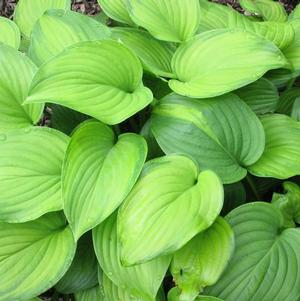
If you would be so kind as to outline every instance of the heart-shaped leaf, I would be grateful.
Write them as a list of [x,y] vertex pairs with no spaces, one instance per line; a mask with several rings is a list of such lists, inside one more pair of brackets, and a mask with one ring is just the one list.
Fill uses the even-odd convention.
[[21,105],[27,96],[30,84],[34,75],[38,68],[23,54],[12,48],[3,44],[0,44],[0,133],[11,129],[20,128],[24,128],[38,122],[41,117],[43,110],[43,104],[35,104]]
[[274,112],[277,107],[279,100],[279,94],[277,88],[273,83],[268,80],[264,78],[261,78],[255,82],[251,84],[234,91],[233,93],[237,95],[250,106],[253,111],[257,114],[261,114]]
[[154,109],[152,115],[152,131],[162,149],[166,154],[177,153],[182,153],[187,154],[196,160],[201,169],[210,169],[216,172],[226,184],[237,182],[246,176],[247,172],[247,168],[258,160],[263,152],[265,144],[264,131],[262,126],[259,120],[252,110],[241,100],[236,95],[228,94],[214,98],[204,99],[199,100],[191,99],[175,94],[170,94],[159,101],[158,105]]
[[283,217],[280,211],[274,206],[270,204],[257,202],[244,205],[232,211],[226,218],[229,223],[232,227],[235,235],[236,247],[234,254],[227,268],[217,283],[212,287],[207,289],[208,294],[222,298],[227,301],[246,300],[262,300],[267,301],[276,300],[298,300],[300,283],[300,230],[297,228],[283,230]]
[[145,161],[147,154],[147,146],[143,137],[135,134],[128,133],[121,135],[117,141],[111,128],[97,121],[92,120],[82,123],[73,134],[67,150],[63,168],[62,182],[63,186],[64,210],[75,237],[77,239],[84,233],[98,225],[114,211],[125,198],[132,188],[138,177]]
[[94,252],[93,247],[91,236],[89,234],[84,236],[79,240],[75,256],[72,263],[70,267],[66,273],[55,286],[56,290],[64,294],[69,294],[78,292],[82,290],[86,290],[95,286],[98,284],[97,265],[97,259]]
[[[254,34],[237,29],[221,29],[205,32],[198,35],[194,38],[180,46],[175,53],[172,60],[172,68],[174,73],[178,79],[169,80],[169,84],[172,90],[179,94],[191,97],[197,97],[201,98],[217,96],[244,86],[259,79],[263,74],[269,70],[283,67],[287,65],[287,61],[278,48],[271,42]],[[237,56],[240,59],[236,60]]]
[[198,28],[200,19],[200,9],[199,0],[149,0],[145,1],[139,0],[127,0],[127,4],[130,16],[136,24],[145,28],[157,39],[175,42],[182,42],[191,38],[196,32]]
[[31,128],[14,130],[0,136],[0,221],[15,222],[22,222],[35,219],[48,212],[61,210],[63,207],[63,203],[61,195],[61,173],[63,160],[67,146],[69,140],[67,136],[53,129],[42,127],[33,127]]
[[156,258],[146,263],[130,267],[123,267],[121,263],[119,252],[119,241],[117,235],[117,212],[112,215],[96,228],[93,231],[93,238],[96,254],[101,267],[107,276],[119,287],[126,291],[138,300],[154,301],[167,271],[171,260],[171,256],[167,256]]
[[44,0],[34,1],[23,0],[19,0],[14,12],[14,20],[19,27],[23,35],[28,38],[30,37],[32,29],[39,18],[44,14],[46,10],[51,9],[60,9],[69,10],[71,5],[71,0]]
[[112,31],[112,37],[117,40],[123,43],[139,57],[143,65],[145,70],[150,72],[154,74],[154,75],[168,77],[170,78],[174,76],[171,69],[171,60],[174,53],[175,49],[171,44],[154,39],[149,33],[137,29],[131,28],[114,28]]
[[33,29],[31,36],[30,46],[28,52],[29,57],[39,66],[61,52],[67,47],[79,42],[86,41],[93,41],[107,39],[110,35],[110,30],[105,26],[90,17],[71,11],[54,9],[52,10],[48,10],[37,22]]
[[182,248],[175,253],[172,262],[170,270],[177,285],[181,291],[180,296],[181,300],[194,300],[199,293],[205,287],[215,284],[224,270],[234,250],[234,238],[232,229],[226,221],[219,216],[211,227],[197,235]]
[[116,124],[126,119],[145,107],[152,101],[152,95],[151,91],[143,86],[142,81],[142,66],[138,58],[127,48],[120,43],[113,41],[91,41],[87,42],[82,42],[68,48],[60,54],[41,66],[34,78],[31,87],[26,103],[45,102],[57,103],[68,107],[96,118],[108,124]]
[[120,240],[122,264],[131,265],[147,261],[156,257],[172,253],[180,248],[197,234],[210,226],[219,214],[223,204],[223,187],[216,174],[208,170],[200,172],[194,162],[185,156],[173,155],[150,160],[146,163],[138,181],[120,208],[118,219],[118,236]]
[[0,29],[1,27],[0,36],[0,43],[3,43],[12,47],[16,49],[18,49],[20,45],[20,32],[18,26],[12,21],[7,18],[3,17],[0,17]]
[[73,258],[75,251],[75,245],[71,230],[66,225],[63,215],[59,213],[52,213],[43,216],[37,220],[25,223],[12,224],[6,223],[0,223],[0,271],[1,275],[0,288],[0,301],[7,301],[25,300],[31,298],[44,292],[53,286],[63,275],[69,267]]
[[288,116],[277,114],[271,114],[260,117],[260,119],[264,128],[266,136],[266,144],[265,149],[260,159],[255,163],[249,167],[249,171],[253,174],[260,177],[271,177],[281,179],[286,179],[296,175],[300,175],[300,155],[299,157],[300,149],[300,123]]

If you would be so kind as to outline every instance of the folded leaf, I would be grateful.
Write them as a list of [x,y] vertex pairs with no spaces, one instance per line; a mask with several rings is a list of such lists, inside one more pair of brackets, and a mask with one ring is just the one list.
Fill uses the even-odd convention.
[[63,188],[64,210],[76,240],[84,233],[98,225],[114,211],[121,203],[130,191],[139,176],[147,155],[147,146],[145,140],[140,136],[135,134],[129,133],[120,136],[117,141],[111,128],[97,121],[92,120],[82,123],[73,134],[66,153],[63,169],[62,182]]
[[277,88],[273,83],[268,80],[264,78],[260,78],[260,79],[253,83],[232,92],[237,95],[250,106],[251,109],[257,114],[262,114],[267,113],[274,112],[278,104],[279,98],[279,94]]
[[124,265],[131,265],[147,261],[156,257],[172,253],[180,248],[197,234],[210,226],[219,214],[223,204],[223,187],[218,177],[211,171],[207,170],[199,173],[198,169],[194,162],[187,157],[176,155],[154,159],[146,163],[138,181],[120,208],[118,219],[118,233],[120,241],[121,260]]
[[217,283],[210,288],[208,288],[206,293],[219,297],[227,301],[246,300],[262,300],[267,301],[276,300],[297,300],[299,296],[300,278],[300,232],[298,228],[282,230],[283,222],[283,217],[279,210],[273,205],[266,203],[250,203],[237,208],[230,213],[226,218],[229,223],[232,227],[235,235],[236,247],[234,254],[227,268]]
[[75,256],[72,263],[70,267],[66,273],[55,286],[56,290],[64,294],[69,294],[74,293],[94,287],[98,284],[97,265],[97,260],[94,252],[93,247],[91,236],[89,234],[84,236],[79,240]]
[[3,43],[16,49],[18,49],[20,45],[20,32],[18,26],[12,21],[7,18],[3,17],[0,17],[0,29],[1,27],[0,36],[0,43]]
[[75,297],[76,301],[106,301],[106,300],[103,294],[99,285],[96,286],[92,288],[80,291],[76,293],[75,292]]
[[29,38],[31,34],[32,29],[39,18],[44,14],[46,10],[51,9],[60,9],[69,10],[71,5],[71,0],[44,0],[34,1],[26,0],[19,0],[14,12],[14,20],[19,27],[23,35]]
[[288,16],[283,5],[283,4],[278,1],[262,0],[254,0],[255,4],[258,9],[259,14],[262,16],[264,20],[269,21],[285,22],[286,21]]
[[101,7],[108,16],[113,19],[120,22],[129,24],[130,25],[134,25],[134,23],[131,19],[128,12],[126,5],[126,0],[112,0],[114,1],[108,0],[97,0]]
[[138,25],[145,28],[157,39],[175,42],[182,42],[191,38],[196,32],[198,28],[200,20],[200,9],[199,0],[149,0],[145,1],[139,0],[128,0],[127,3],[129,14],[133,21]]
[[105,26],[90,17],[71,11],[67,11],[59,9],[54,9],[52,10],[48,10],[37,22],[32,31],[30,45],[28,52],[29,57],[39,66],[61,52],[67,47],[79,42],[86,41],[93,41],[107,39],[110,35],[110,30]]
[[46,291],[54,285],[63,275],[67,270],[71,263],[75,252],[75,246],[73,237],[70,228],[66,227],[65,220],[62,214],[58,213],[51,213],[31,222],[15,224],[4,223],[0,223],[0,271],[1,275],[0,290],[0,301],[12,301],[29,299]]
[[24,128],[38,122],[41,117],[43,110],[43,104],[34,104],[22,105],[22,104],[28,93],[29,87],[33,77],[37,70],[36,66],[25,56],[20,52],[10,47],[0,43],[0,133],[5,132],[11,129]]
[[296,175],[300,175],[300,158],[299,154],[300,150],[300,123],[288,116],[277,114],[261,116],[261,121],[264,127],[266,138],[266,144],[264,152],[259,160],[251,166],[249,167],[249,171],[253,174],[260,177],[271,177],[281,179],[286,179]]
[[149,33],[137,29],[129,28],[114,28],[112,31],[112,37],[117,40],[123,43],[133,52],[139,57],[142,63],[145,70],[158,76],[171,77],[175,77],[172,73],[171,66],[171,60],[173,55],[175,51],[175,47],[171,46],[171,44],[154,39]]
[[113,41],[91,41],[89,42],[82,42],[68,48],[60,54],[41,66],[34,78],[31,87],[26,103],[45,102],[56,103],[65,106],[96,118],[106,123],[111,124],[119,123],[131,116],[145,107],[152,101],[152,95],[151,91],[143,86],[142,81],[142,67],[140,61],[133,53],[120,43]]
[[63,206],[61,194],[61,174],[62,164],[68,142],[68,137],[57,131],[49,128],[41,127],[30,128],[11,131],[0,136],[0,221],[15,222],[22,222],[35,219],[48,212],[61,210]]
[[227,264],[234,250],[234,239],[233,232],[227,222],[223,218],[218,217],[214,224],[209,228],[196,236],[181,249],[175,252],[171,266],[171,272],[175,282],[181,290],[181,300],[194,300],[195,298],[204,287],[215,284],[221,275]]
[[223,29],[205,32],[198,35],[194,38],[180,46],[175,53],[172,60],[172,69],[179,80],[170,80],[169,84],[172,90],[179,94],[191,97],[197,97],[201,98],[217,96],[244,86],[259,79],[263,74],[269,70],[286,66],[288,63],[278,48],[272,43],[254,34],[240,30]]
[[129,267],[123,267],[120,260],[119,249],[119,240],[117,236],[117,212],[112,215],[96,228],[93,231],[93,238],[96,254],[101,267],[104,272],[113,283],[127,292],[138,300],[154,301],[167,271],[171,260],[170,256],[156,258],[146,263]]
[[228,94],[214,98],[204,99],[191,99],[174,94],[170,94],[159,101],[158,105],[154,108],[151,119],[152,129],[154,135],[163,151],[167,154],[176,153],[180,153],[187,154],[196,160],[201,170],[206,169],[210,169],[216,172],[225,184],[237,182],[246,176],[247,172],[246,168],[256,162],[264,151],[265,141],[263,128],[259,120],[252,110],[241,100],[236,95]]

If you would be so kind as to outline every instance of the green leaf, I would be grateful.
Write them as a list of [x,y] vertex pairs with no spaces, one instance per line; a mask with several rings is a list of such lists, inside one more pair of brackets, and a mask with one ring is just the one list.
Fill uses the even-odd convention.
[[260,157],[263,152],[265,144],[264,131],[262,126],[259,120],[252,110],[241,100],[236,95],[228,94],[214,98],[204,99],[191,99],[174,94],[170,94],[159,101],[158,105],[154,109],[152,115],[152,131],[160,146],[166,154],[177,153],[182,153],[187,154],[196,160],[201,169],[210,169],[216,172],[225,184],[237,182],[246,176],[247,172],[246,168],[256,162]]
[[25,300],[38,295],[52,287],[63,275],[67,270],[71,263],[75,252],[75,246],[73,237],[70,228],[66,227],[65,220],[62,214],[58,213],[52,213],[43,216],[35,221],[16,224],[0,223],[0,271],[1,275],[0,290],[0,301],[7,301]]
[[66,273],[55,286],[55,289],[61,293],[65,294],[69,294],[74,293],[91,288],[98,284],[97,267],[97,260],[93,248],[92,240],[90,235],[85,235],[79,240],[75,256],[71,265],[69,269]]
[[[178,299],[181,297],[180,292],[181,291],[177,288],[179,287],[175,287],[171,289],[168,294],[168,301],[180,301],[184,299]],[[221,299],[210,296],[199,295],[194,299],[192,300],[199,301],[222,301]],[[187,299],[187,301],[191,301],[191,299]]]
[[276,110],[279,114],[280,113],[288,115],[291,115],[295,101],[296,101],[296,99],[300,97],[300,88],[298,87],[293,87],[283,92],[280,96],[278,105]]
[[127,4],[130,15],[133,21],[138,25],[147,29],[156,39],[174,42],[182,42],[191,38],[196,32],[198,28],[200,20],[200,9],[199,0],[154,0],[140,1],[142,0],[128,0]]
[[181,290],[180,296],[181,300],[194,300],[195,298],[204,287],[215,284],[224,270],[234,250],[234,236],[230,226],[223,218],[218,217],[213,225],[209,228],[196,236],[191,240],[181,249],[177,251],[174,255],[170,269],[175,282]]
[[274,193],[272,199],[272,203],[280,209],[284,217],[285,227],[296,227],[295,223],[299,224],[300,222],[300,190],[299,186],[294,183],[290,182],[284,182],[283,185],[284,190],[284,194]]
[[179,249],[199,232],[204,230],[212,224],[220,212],[223,204],[223,187],[218,177],[213,172],[208,170],[200,172],[194,162],[185,156],[173,155],[150,160],[146,163],[138,181],[120,208],[118,219],[118,233],[120,241],[121,262],[127,266],[147,261],[159,256],[170,254]]
[[173,71],[178,79],[170,80],[169,84],[172,90],[179,94],[191,97],[197,97],[201,98],[217,96],[244,86],[259,79],[263,74],[269,70],[286,66],[288,63],[278,48],[272,43],[251,33],[240,30],[223,29],[205,32],[198,35],[194,38],[180,46],[175,53],[172,60],[172,65]]
[[30,104],[22,106],[23,101],[27,96],[30,84],[33,77],[37,70],[36,66],[25,56],[20,52],[10,47],[0,43],[0,133],[11,129],[27,127],[38,122],[41,117],[43,110],[43,104]]
[[147,146],[145,140],[139,135],[128,133],[119,136],[117,141],[111,128],[97,121],[92,120],[82,123],[73,134],[66,153],[63,169],[62,182],[63,188],[64,210],[73,232],[76,240],[84,233],[98,225],[114,211],[121,203],[130,191],[139,176],[147,155]]
[[100,287],[99,285],[95,286],[95,287],[80,291],[76,293],[75,294],[75,300],[78,301],[106,301],[105,297],[104,297]]
[[145,300],[154,301],[169,266],[171,260],[171,256],[160,257],[146,263],[129,267],[123,267],[121,263],[119,252],[119,240],[117,236],[117,214],[115,213],[93,230],[93,238],[96,254],[101,267],[104,272],[108,277],[116,285],[130,294],[139,300]]
[[108,16],[113,19],[120,22],[129,24],[130,25],[135,25],[133,21],[132,21],[130,17],[126,6],[126,1],[128,0],[112,0],[114,1],[108,0],[97,0],[101,7]]
[[240,205],[246,203],[246,191],[242,182],[237,182],[232,184],[226,185],[224,185],[224,203],[221,214],[224,215]]
[[297,4],[297,5],[292,12],[291,12],[289,16],[289,20],[291,19],[300,17],[300,4]]
[[31,36],[31,40],[28,55],[38,66],[55,56],[69,46],[84,41],[94,41],[106,39],[110,36],[110,32],[109,28],[98,22],[90,17],[71,11],[54,9],[52,10],[48,10],[38,21],[34,27]]
[[20,45],[20,32],[18,26],[12,21],[7,18],[3,17],[0,17],[0,29],[1,27],[0,36],[0,43],[3,43],[12,47],[16,49],[18,49]]
[[261,116],[261,121],[264,127],[266,136],[266,144],[264,152],[260,159],[255,163],[249,167],[249,171],[253,174],[260,177],[272,177],[280,179],[286,179],[296,175],[300,175],[300,155],[299,157],[300,149],[300,123],[287,116],[278,114]]
[[295,101],[292,108],[291,117],[298,121],[300,121],[300,97],[297,97]]
[[276,300],[298,300],[300,283],[300,230],[297,228],[282,230],[283,224],[283,217],[279,210],[271,204],[258,202],[244,205],[231,212],[226,218],[229,223],[232,227],[235,235],[236,247],[235,252],[227,268],[217,283],[212,287],[207,289],[207,293],[222,298],[227,301],[246,300],[262,300],[267,301]]
[[282,88],[288,85],[289,81],[293,79],[294,76],[291,70],[280,68],[281,69],[272,70],[268,72],[265,74],[265,78],[272,82],[277,88]]
[[150,72],[157,76],[174,77],[172,73],[171,64],[171,60],[174,53],[175,49],[172,45],[155,39],[148,33],[144,31],[132,28],[113,28],[112,33],[112,37],[116,40],[120,41],[139,57],[142,63],[145,70]]
[[14,12],[14,20],[19,27],[23,35],[29,38],[32,30],[35,24],[38,20],[45,12],[46,10],[51,9],[60,9],[69,10],[71,5],[71,0],[43,0],[35,1],[34,6],[32,1],[24,0],[19,0]]
[[260,11],[257,5],[256,6],[256,1],[254,0],[240,0],[238,1],[241,7],[245,10],[253,14],[255,14],[260,15]]
[[61,210],[63,206],[61,194],[61,174],[62,164],[68,142],[68,137],[57,131],[49,128],[41,127],[34,127],[11,131],[0,136],[0,221],[13,222],[23,222],[35,219],[48,212]]
[[284,22],[286,21],[288,16],[283,5],[279,1],[261,0],[254,0],[255,4],[258,9],[259,14],[262,16],[265,21],[271,21]]
[[268,80],[264,78],[260,78],[260,79],[253,83],[239,89],[233,92],[233,93],[237,95],[250,106],[251,109],[257,114],[262,114],[267,113],[274,112],[278,104],[279,100],[279,94],[277,88],[273,83]]
[[152,101],[152,95],[151,91],[143,86],[142,81],[142,67],[140,61],[133,53],[120,43],[113,41],[92,41],[88,42],[82,42],[68,48],[60,54],[41,66],[34,78],[31,87],[26,103],[45,102],[56,103],[70,108],[98,119],[108,124],[117,124],[131,116],[145,107]]

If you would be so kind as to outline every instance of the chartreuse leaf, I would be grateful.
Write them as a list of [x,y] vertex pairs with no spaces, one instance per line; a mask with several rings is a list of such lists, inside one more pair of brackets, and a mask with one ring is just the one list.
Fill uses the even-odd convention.
[[0,44],[0,133],[11,129],[27,127],[39,121],[43,111],[43,104],[31,104],[22,106],[22,104],[27,95],[30,83],[37,69],[35,65],[25,56],[17,50],[3,44]]
[[20,32],[18,26],[12,21],[7,18],[3,17],[0,17],[0,43],[3,43],[12,47],[16,49],[18,49],[20,45]]
[[299,295],[300,277],[300,230],[297,228],[283,229],[284,221],[282,214],[275,206],[268,203],[261,203],[257,202],[244,205],[232,211],[226,218],[233,229],[235,235],[236,247],[234,254],[227,268],[217,283],[213,286],[207,289],[207,293],[222,298],[227,301],[246,300],[262,300],[266,301],[293,300],[298,300]]
[[260,15],[260,12],[258,7],[255,2],[257,1],[254,0],[240,0],[238,1],[241,7],[245,10],[251,13],[255,14]]
[[[102,293],[101,289],[99,285],[98,285],[91,288],[84,290],[78,292],[74,294],[75,296],[75,301],[107,301]],[[125,299],[124,301],[126,301]]]
[[40,65],[56,55],[69,46],[82,41],[90,41],[107,39],[110,35],[110,30],[105,26],[90,17],[71,11],[54,9],[52,10],[48,10],[37,22],[33,29],[30,45],[28,52],[29,57],[38,65]]
[[296,227],[295,223],[300,224],[300,189],[298,185],[294,183],[290,182],[284,182],[283,185],[284,190],[284,194],[275,193],[273,194],[272,203],[280,209],[284,217],[285,225],[287,227]]
[[93,238],[96,254],[101,267],[104,272],[113,283],[139,300],[145,300],[154,301],[167,271],[171,260],[171,256],[158,257],[148,262],[130,267],[123,267],[121,263],[119,252],[119,240],[117,236],[117,211],[96,228],[93,231]]
[[261,119],[266,135],[266,144],[265,149],[260,159],[255,163],[249,167],[249,171],[254,175],[261,177],[271,177],[281,179],[286,179],[296,175],[300,175],[300,158],[299,154],[300,150],[300,123],[285,115],[275,114],[262,116]]
[[300,17],[300,4],[297,4],[297,5],[291,13],[290,12],[289,19],[297,18]]
[[44,14],[46,10],[51,9],[60,9],[69,10],[71,5],[71,0],[41,0],[37,1],[31,0],[19,0],[14,13],[14,20],[19,27],[23,35],[28,38],[30,37],[32,29],[39,18]]
[[63,206],[61,194],[61,174],[62,164],[69,138],[58,131],[49,128],[41,127],[33,127],[31,128],[14,130],[0,136],[0,221],[13,222],[22,222],[32,220],[48,212],[61,210]]
[[193,238],[181,249],[175,252],[170,269],[175,282],[181,291],[180,296],[180,300],[194,300],[199,293],[205,287],[215,284],[221,275],[227,264],[234,250],[234,236],[230,226],[223,218],[218,217],[213,225]]
[[204,99],[199,100],[191,99],[175,94],[170,94],[159,101],[158,105],[154,109],[152,115],[152,131],[160,146],[166,154],[177,153],[182,153],[187,154],[196,160],[201,169],[210,169],[216,172],[226,184],[237,182],[246,176],[247,172],[247,168],[258,160],[263,152],[265,144],[264,130],[259,120],[252,110],[241,100],[237,96],[232,94],[228,94],[214,98]]
[[[178,287],[175,287],[171,289],[168,294],[168,301],[181,301],[186,299],[179,299],[182,297],[180,293],[180,291]],[[195,299],[187,299],[187,301],[193,300],[198,301],[222,301],[221,299],[211,296],[198,295]]]
[[90,41],[88,42],[82,42],[68,48],[60,54],[41,66],[34,78],[31,87],[26,103],[47,102],[60,104],[96,118],[108,124],[116,124],[126,119],[145,107],[152,101],[152,95],[151,91],[143,86],[142,81],[142,66],[138,58],[127,48],[120,43],[113,41]]
[[158,76],[171,77],[175,77],[172,73],[171,64],[171,60],[173,55],[176,49],[168,43],[160,41],[155,39],[147,32],[132,28],[114,28],[112,31],[112,37],[117,40],[123,43],[139,57],[142,63],[145,70],[150,72]]
[[138,181],[120,208],[118,219],[118,234],[120,241],[121,260],[124,265],[131,265],[147,261],[156,257],[172,253],[180,248],[197,234],[210,226],[219,214],[223,204],[223,187],[217,175],[209,170],[200,172],[194,162],[185,156],[177,155],[171,155],[151,160],[146,163]]
[[[175,53],[172,60],[172,68],[174,73],[178,79],[173,79],[169,81],[170,88],[177,93],[186,96],[203,98],[221,95],[246,85],[259,79],[263,74],[269,70],[286,66],[288,63],[278,48],[272,43],[251,33],[240,30],[219,29],[206,32],[198,35],[194,38],[180,46]],[[254,60],[257,64],[252,64]],[[239,56],[239,60],[235,59]],[[222,48],[221,52],[218,50]]]
[[254,0],[254,1],[259,13],[265,21],[271,21],[284,22],[287,20],[288,16],[283,5],[279,1],[261,0]]
[[31,222],[14,224],[6,223],[0,223],[0,271],[1,275],[0,290],[0,301],[7,301],[25,300],[38,295],[52,287],[63,275],[67,270],[71,263],[75,252],[75,245],[71,230],[66,225],[63,215],[59,213],[51,213]]
[[107,0],[97,0],[101,7],[108,16],[113,19],[120,22],[125,23],[132,25],[134,25],[134,23],[131,19],[128,12],[126,5],[126,0],[113,0],[115,1]]
[[300,88],[298,87],[293,87],[283,92],[280,96],[278,105],[276,111],[283,114],[290,115],[292,114],[294,103],[295,105],[296,100],[300,98]]
[[74,293],[91,288],[98,284],[97,267],[97,260],[93,248],[92,240],[90,235],[85,235],[79,240],[75,256],[71,265],[69,269],[59,282],[55,285],[55,289],[60,292],[64,294],[69,294]]
[[76,240],[84,233],[98,225],[114,211],[126,197],[136,181],[144,164],[147,154],[147,146],[145,141],[142,136],[130,133],[121,135],[116,140],[113,130],[109,127],[97,121],[92,120],[82,123],[75,131],[68,146],[64,162],[62,179],[64,203],[64,210]]
[[149,0],[145,1],[139,0],[128,0],[127,4],[130,16],[136,24],[145,28],[157,39],[175,42],[182,42],[191,38],[196,32],[198,28],[200,20],[200,9],[199,0]]
[[260,78],[259,80],[239,89],[232,92],[237,95],[250,106],[253,111],[258,114],[262,114],[267,113],[274,112],[277,107],[279,100],[279,95],[278,91],[276,87],[273,83],[268,80],[264,78]]

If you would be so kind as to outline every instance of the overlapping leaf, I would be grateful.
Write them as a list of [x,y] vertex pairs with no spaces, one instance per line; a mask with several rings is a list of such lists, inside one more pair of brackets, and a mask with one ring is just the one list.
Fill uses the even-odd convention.
[[288,116],[277,114],[267,115],[261,117],[260,119],[264,127],[266,138],[266,144],[265,149],[260,159],[255,163],[249,167],[249,171],[253,174],[260,177],[271,177],[281,179],[286,179],[296,175],[300,175],[300,159],[299,155],[300,149],[300,123]]
[[38,122],[42,114],[43,108],[43,104],[36,104],[22,105],[23,102],[27,95],[30,83],[37,69],[35,65],[25,56],[23,54],[12,48],[3,44],[0,44],[0,133],[11,129],[27,127]]
[[156,258],[146,263],[130,267],[123,267],[120,258],[120,254],[119,241],[117,235],[117,214],[115,213],[107,219],[95,229],[93,231],[93,237],[94,245],[98,260],[102,269],[112,282],[138,300],[154,301],[167,271],[171,260],[171,256],[167,256]]
[[[168,294],[168,301],[180,301],[183,300],[179,298],[181,298],[180,291],[178,288],[179,287],[175,287],[171,289]],[[193,300],[198,301],[222,301],[221,299],[211,296],[199,295]],[[187,299],[190,300],[192,299]]]
[[75,292],[75,297],[76,301],[107,301],[104,297],[102,293],[101,289],[99,285],[96,286],[76,293]]
[[300,4],[298,4],[290,14],[289,16],[289,20],[291,19],[300,17]]
[[199,232],[204,230],[212,224],[218,215],[223,205],[223,189],[220,181],[216,174],[208,170],[200,172],[194,162],[185,156],[173,155],[150,160],[146,163],[138,181],[120,208],[118,219],[118,232],[121,248],[121,259],[124,265],[132,265],[150,260],[156,257],[172,253],[180,248]]
[[142,81],[142,67],[140,62],[136,56],[127,48],[120,43],[113,41],[91,41],[87,42],[82,42],[68,48],[60,54],[41,66],[34,78],[31,87],[26,103],[45,102],[57,103],[94,117],[108,124],[116,124],[126,119],[145,107],[152,101],[152,95],[151,91],[143,86]]
[[71,141],[68,147],[64,163],[63,172],[63,186],[64,208],[65,213],[77,240],[84,233],[99,224],[113,212],[120,204],[128,194],[138,177],[145,161],[147,154],[147,146],[145,140],[139,135],[128,133],[120,136],[117,141],[111,128],[97,121],[86,121],[79,126],[72,136]]
[[[172,90],[179,94],[191,97],[197,97],[201,98],[217,96],[244,86],[259,79],[263,74],[269,70],[287,66],[287,61],[277,47],[272,43],[251,33],[241,30],[221,29],[205,32],[198,35],[194,38],[180,46],[175,53],[172,60],[172,68],[174,73],[178,79],[170,80],[169,84]],[[237,56],[240,59],[236,60]]]
[[172,261],[171,272],[176,284],[181,289],[180,300],[194,300],[199,293],[204,287],[214,285],[221,275],[227,264],[234,250],[234,239],[233,232],[227,222],[223,218],[219,217],[211,227],[197,235],[182,248],[175,253]]
[[3,17],[0,17],[0,30],[1,28],[0,35],[0,43],[3,43],[12,47],[16,49],[18,49],[20,45],[20,32],[18,26],[12,21],[7,18]]
[[[19,0],[14,12],[14,20],[19,27],[22,33],[25,37],[29,38],[32,30],[37,20],[43,15],[46,10],[51,9],[60,9],[69,10],[71,5],[71,0],[44,0],[34,1],[23,0]],[[34,3],[34,8],[32,7]]]
[[171,44],[154,39],[151,35],[146,32],[137,29],[129,28],[114,28],[112,31],[112,37],[117,40],[123,43],[139,57],[143,64],[145,70],[150,72],[158,76],[171,77],[175,77],[172,73],[171,64],[171,60],[174,53],[175,49]]
[[131,18],[136,24],[145,28],[157,39],[175,42],[182,42],[187,40],[195,34],[198,28],[200,19],[200,9],[199,0],[175,0],[171,1],[167,0],[149,0],[145,1],[139,0],[129,0],[127,3],[128,10]]
[[283,224],[283,217],[279,210],[273,205],[266,203],[250,203],[237,208],[229,214],[226,218],[229,223],[232,227],[235,235],[236,247],[233,257],[221,278],[216,284],[207,290],[208,293],[228,301],[245,300],[262,300],[266,301],[293,300],[297,300],[299,296],[300,276],[300,232],[298,228],[293,228],[282,230]]
[[63,208],[63,204],[61,194],[61,174],[62,164],[68,142],[68,137],[61,133],[52,129],[40,127],[29,128],[11,131],[0,136],[0,221],[16,222],[32,220],[50,211],[57,211]]
[[300,88],[298,87],[292,87],[292,88],[287,90],[280,95],[279,102],[276,110],[279,114],[280,113],[288,115],[291,115],[293,110],[294,105],[297,99],[300,99]]
[[71,230],[66,225],[63,215],[59,213],[51,213],[31,222],[18,224],[0,223],[0,271],[1,275],[0,290],[0,301],[7,301],[25,300],[38,295],[52,287],[63,275],[71,264],[75,251],[75,245]]
[[162,149],[166,154],[175,153],[182,153],[187,154],[194,158],[201,169],[210,169],[216,172],[220,176],[224,183],[233,183],[238,181],[245,177],[247,173],[247,167],[256,162],[260,157],[264,149],[265,144],[264,131],[260,122],[257,117],[245,103],[236,96],[232,94],[228,94],[214,98],[197,100],[188,98],[174,94],[170,94],[161,100],[155,108],[152,114],[152,131]]
[[34,27],[32,32],[30,46],[28,52],[31,59],[38,65],[40,65],[56,55],[69,46],[82,41],[91,41],[107,39],[110,35],[110,30],[104,25],[89,17],[76,12],[60,10],[56,9],[57,10],[48,10],[38,21]]

